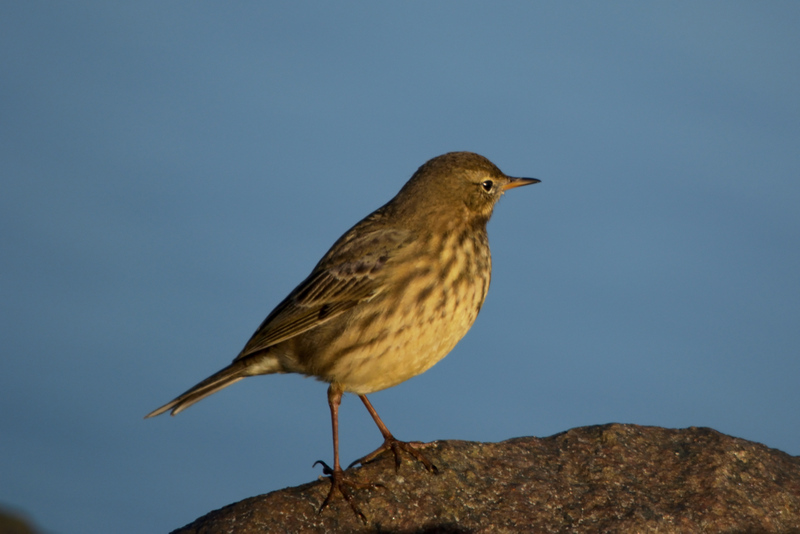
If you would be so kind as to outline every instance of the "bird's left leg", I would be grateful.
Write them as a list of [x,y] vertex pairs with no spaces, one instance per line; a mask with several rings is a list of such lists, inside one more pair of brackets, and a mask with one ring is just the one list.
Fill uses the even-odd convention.
[[418,442],[406,442],[397,440],[387,428],[370,402],[365,395],[359,395],[359,397],[369,412],[379,429],[384,439],[384,443],[376,450],[350,464],[349,468],[356,464],[364,464],[370,462],[383,452],[389,450],[394,454],[396,471],[398,470],[401,463],[400,451],[405,451],[425,466],[427,470],[434,473],[439,471],[419,450],[422,444]]

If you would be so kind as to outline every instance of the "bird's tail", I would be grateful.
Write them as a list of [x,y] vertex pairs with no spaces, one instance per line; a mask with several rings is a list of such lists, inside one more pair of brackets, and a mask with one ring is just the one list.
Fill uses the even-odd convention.
[[154,417],[171,410],[171,415],[175,415],[197,402],[214,393],[248,376],[255,374],[267,374],[271,372],[277,372],[277,369],[268,371],[262,367],[258,373],[254,373],[250,362],[245,359],[235,361],[230,365],[199,383],[170,402],[146,415],[145,418]]

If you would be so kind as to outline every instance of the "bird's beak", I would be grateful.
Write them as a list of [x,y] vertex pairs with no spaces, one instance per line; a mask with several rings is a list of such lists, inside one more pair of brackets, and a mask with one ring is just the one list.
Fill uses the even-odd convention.
[[507,190],[522,186],[538,183],[541,181],[539,179],[531,178],[510,178],[510,181],[503,187],[503,191],[507,191]]

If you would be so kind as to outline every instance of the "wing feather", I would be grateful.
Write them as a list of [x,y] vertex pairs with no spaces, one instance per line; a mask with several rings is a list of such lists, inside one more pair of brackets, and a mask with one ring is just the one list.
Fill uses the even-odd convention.
[[388,231],[379,228],[372,232],[365,232],[363,226],[367,219],[342,236],[315,268],[313,272],[274,309],[259,327],[238,356],[237,360],[303,333],[329,321],[379,293],[381,274],[392,255],[409,242],[406,232]]

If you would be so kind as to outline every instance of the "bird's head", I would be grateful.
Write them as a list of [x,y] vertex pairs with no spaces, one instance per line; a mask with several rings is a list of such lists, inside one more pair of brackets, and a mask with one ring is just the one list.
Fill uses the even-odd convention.
[[488,221],[496,203],[505,191],[517,187],[541,182],[537,179],[509,177],[485,157],[471,152],[452,152],[434,158],[422,165],[398,194],[395,200],[405,208],[410,209],[424,219],[432,217],[479,219]]

